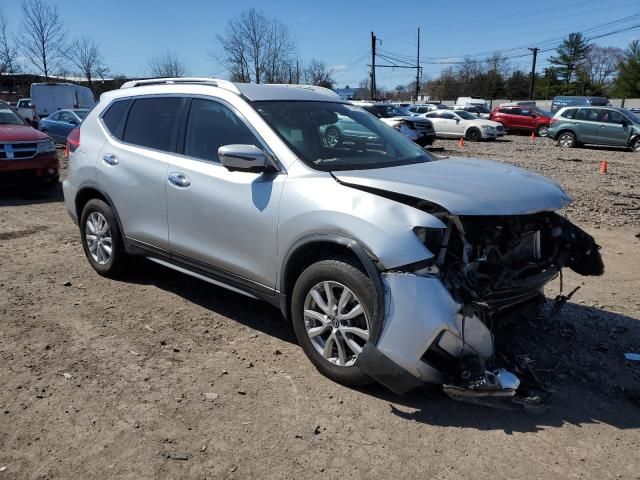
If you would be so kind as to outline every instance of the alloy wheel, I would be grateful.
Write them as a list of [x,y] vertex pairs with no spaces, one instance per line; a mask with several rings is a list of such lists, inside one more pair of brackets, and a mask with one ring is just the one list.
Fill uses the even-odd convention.
[[537,132],[538,136],[542,137],[546,137],[548,133],[548,127],[545,125],[543,125],[539,127]]
[[560,146],[566,148],[573,146],[574,139],[572,135],[568,134],[564,134],[560,136],[559,141]]
[[105,265],[110,261],[113,249],[111,234],[108,224],[105,218],[101,213],[94,211],[87,218],[85,225],[85,237],[88,250],[93,260],[100,265]]
[[304,323],[307,334],[316,351],[326,360],[336,365],[347,367],[354,365],[357,358],[369,337],[369,322],[365,311],[360,301],[352,291],[344,285],[334,281],[323,281],[312,287],[305,298],[304,307]]

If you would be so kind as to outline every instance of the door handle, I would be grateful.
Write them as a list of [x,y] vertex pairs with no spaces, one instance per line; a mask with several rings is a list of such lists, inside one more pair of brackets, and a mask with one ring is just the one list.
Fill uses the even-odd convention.
[[118,158],[113,154],[105,154],[103,157],[103,161],[108,164],[113,166],[118,164],[119,162]]
[[168,178],[169,182],[176,186],[183,188],[189,187],[190,186],[190,182],[189,178],[185,175],[181,173],[173,172],[174,173],[170,173]]

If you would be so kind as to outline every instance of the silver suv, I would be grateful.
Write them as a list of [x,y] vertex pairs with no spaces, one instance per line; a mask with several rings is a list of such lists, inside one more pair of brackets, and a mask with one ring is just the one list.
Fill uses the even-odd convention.
[[[376,380],[399,394],[425,382],[446,383],[447,393],[456,398],[490,397],[512,402],[519,383],[494,348],[492,329],[504,319],[537,311],[544,286],[566,266],[584,275],[600,275],[604,268],[594,239],[553,211],[567,206],[572,200],[555,182],[515,167],[483,160],[455,159],[439,160],[369,113],[322,88],[300,86],[237,84],[215,79],[162,79],[127,83],[119,90],[106,93],[70,138],[68,176],[63,185],[68,213],[78,223],[87,260],[100,275],[115,277],[128,266],[130,255],[140,255],[175,270],[275,305],[290,319],[302,349],[321,373],[343,384],[360,385]],[[345,118],[371,133],[329,145],[323,131]]]

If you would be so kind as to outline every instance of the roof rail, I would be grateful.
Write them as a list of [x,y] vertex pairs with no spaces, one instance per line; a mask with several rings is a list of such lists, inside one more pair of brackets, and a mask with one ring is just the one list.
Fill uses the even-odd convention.
[[221,79],[192,77],[184,77],[180,78],[160,78],[137,80],[128,81],[121,86],[120,89],[131,88],[141,86],[147,86],[169,84],[198,84],[214,86],[225,89],[234,93],[239,94],[241,93],[237,87],[232,82]]
[[297,88],[314,91],[321,94],[328,95],[336,97],[341,98],[335,91],[325,87],[311,85],[299,84],[266,84],[269,85],[284,87]]

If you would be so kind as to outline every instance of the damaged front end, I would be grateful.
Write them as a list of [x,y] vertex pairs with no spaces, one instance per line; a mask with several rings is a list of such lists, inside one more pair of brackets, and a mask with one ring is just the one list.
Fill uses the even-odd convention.
[[536,388],[530,358],[519,358],[508,364],[500,353],[500,345],[494,345],[494,329],[507,320],[536,315],[544,300],[543,287],[567,267],[582,275],[601,275],[605,269],[597,245],[592,237],[558,214],[546,211],[532,214],[496,216],[459,216],[446,213],[436,214],[447,228],[415,228],[414,232],[433,256],[424,262],[384,271],[382,277],[385,293],[385,316],[381,332],[374,345],[369,345],[359,360],[359,365],[371,376],[399,394],[421,382],[440,383],[448,395],[455,399],[508,408],[524,408],[535,411],[543,408],[544,388]]

